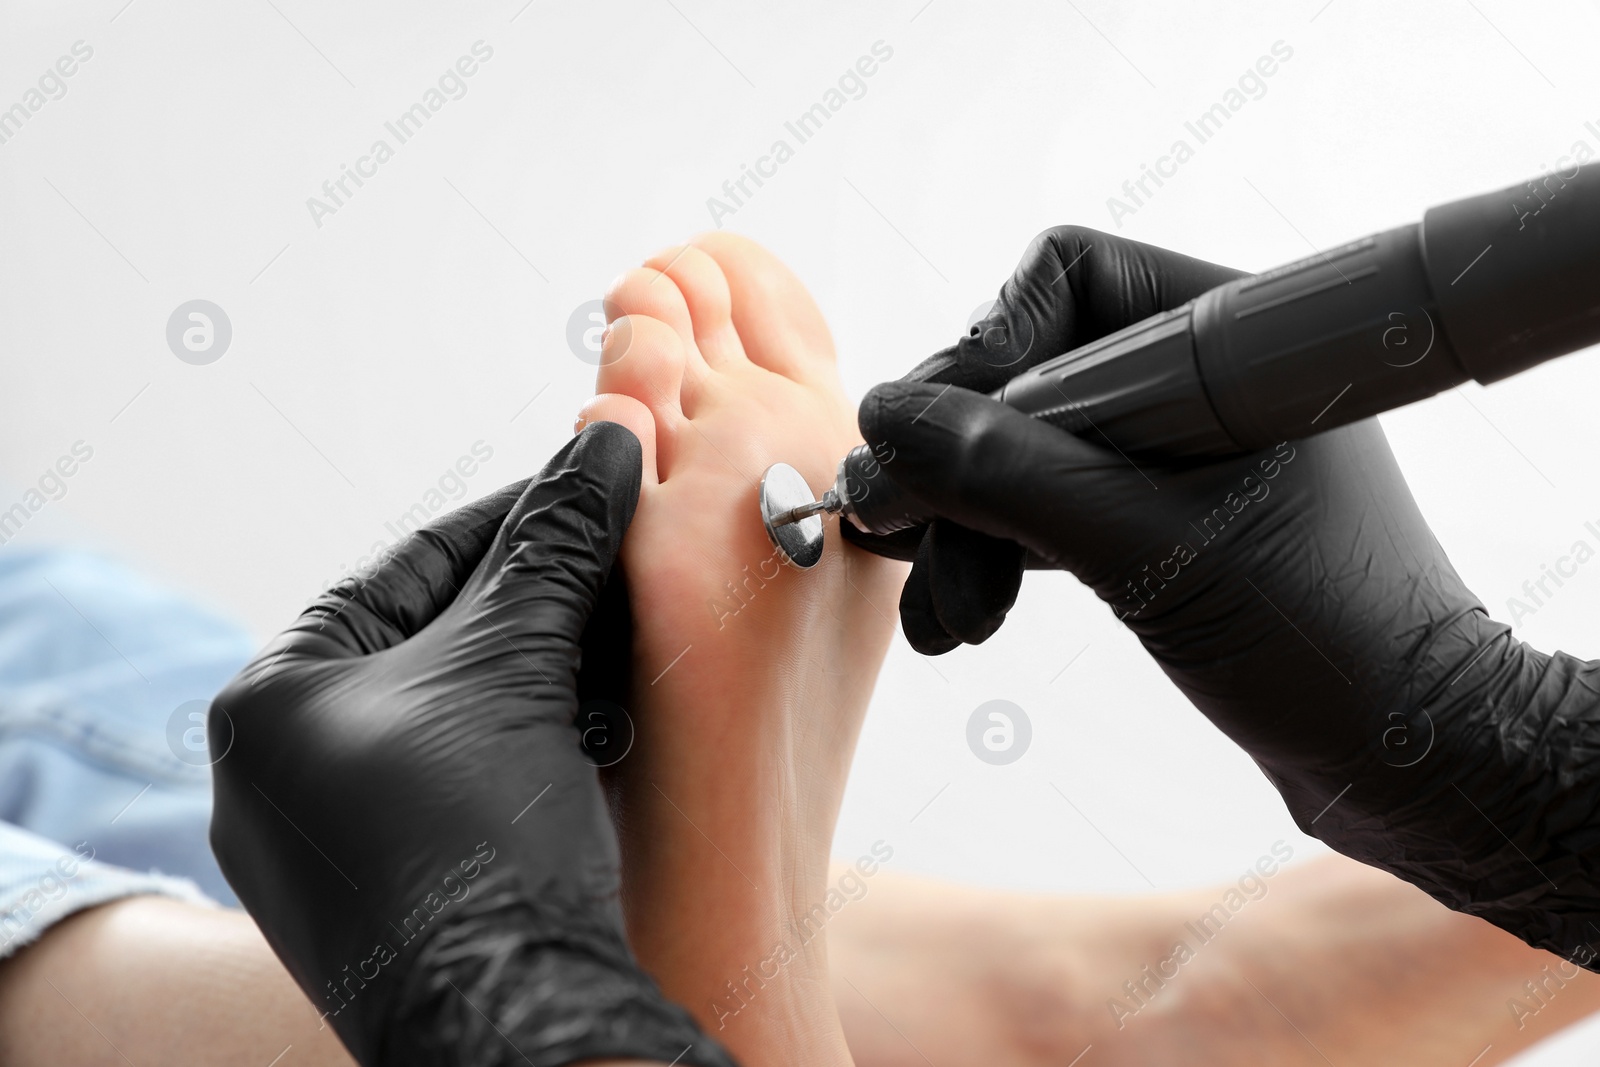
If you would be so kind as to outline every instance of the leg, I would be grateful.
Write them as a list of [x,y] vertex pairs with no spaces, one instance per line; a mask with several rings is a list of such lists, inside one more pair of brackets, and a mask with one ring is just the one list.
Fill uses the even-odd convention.
[[859,552],[831,533],[823,562],[809,572],[780,565],[758,519],[757,482],[770,462],[789,461],[817,488],[829,482],[838,459],[860,439],[834,367],[832,344],[820,313],[796,279],[771,255],[745,239],[718,233],[663,253],[617,281],[608,301],[618,314],[605,339],[598,395],[582,418],[624,422],[646,444],[646,485],[621,555],[635,616],[635,749],[618,767],[625,906],[632,942],[644,966],[747,1064],[848,1062],[828,981],[826,955],[817,917],[827,895],[828,850],[862,715],[891,633],[901,566]]
[[[830,929],[835,988],[851,1049],[862,1067],[927,1067],[920,1049],[942,1064],[979,1063],[996,1067],[1062,1067],[1093,1046],[1082,1067],[1166,1063],[1233,1065],[1252,1062],[1323,1067],[1329,1062],[1401,1067],[1491,1067],[1600,1008],[1600,976],[1583,973],[1487,924],[1449,911],[1394,877],[1335,855],[1281,871],[1204,946],[1188,927],[1221,899],[1229,887],[1142,898],[1055,897],[974,890],[883,872],[872,879],[868,895],[840,912]],[[1195,946],[1194,957],[1158,988],[1144,969],[1168,958],[1180,938]],[[1137,1002],[1122,983],[1144,984]]]
[[132,897],[80,912],[48,930],[40,941],[0,964],[0,1061],[12,1067],[52,1064],[123,1066],[129,1062],[155,1067],[197,1063],[262,1067],[293,1046],[292,1062],[305,1067],[348,1067],[353,1061],[282,967],[253,923],[244,913],[152,897]]

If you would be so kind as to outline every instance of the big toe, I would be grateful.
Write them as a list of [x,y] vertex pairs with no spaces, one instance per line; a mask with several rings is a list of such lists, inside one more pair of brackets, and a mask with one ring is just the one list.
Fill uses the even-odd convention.
[[627,427],[639,440],[642,447],[643,484],[646,488],[659,484],[656,447],[657,439],[655,418],[651,410],[643,403],[631,396],[615,393],[603,393],[593,397],[581,408],[574,428],[575,432],[580,432],[589,425],[599,422],[612,422]]
[[646,315],[625,315],[612,321],[602,343],[602,357],[596,385],[599,400],[608,394],[631,399],[646,410],[653,422],[655,442],[653,450],[660,479],[669,478],[677,452],[678,437],[689,421],[684,409],[686,355],[682,339],[671,325]]

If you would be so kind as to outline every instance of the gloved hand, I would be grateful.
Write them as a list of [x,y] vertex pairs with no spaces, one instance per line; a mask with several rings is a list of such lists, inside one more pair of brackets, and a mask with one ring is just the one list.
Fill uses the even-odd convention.
[[1067,434],[980,395],[1033,364],[1190,299],[1236,272],[1094,231],[1063,227],[1040,235],[983,323],[900,382],[875,387],[860,406],[860,430],[889,459],[884,470],[942,519],[901,539],[874,539],[846,527],[846,536],[875,550],[916,559],[900,604],[905,633],[917,648],[934,654],[993,634],[1014,600],[1025,562],[1069,570],[1111,606],[1185,695],[1256,760],[1280,791],[1299,826],[1345,854],[1396,873],[1445,902],[1594,969],[1600,936],[1600,666],[1523,646],[1464,586],[1419,512],[1375,420],[1217,463],[1155,464]]
[[625,941],[618,897],[619,851],[593,761],[580,742],[580,698],[623,691],[630,649],[625,591],[606,580],[640,492],[641,453],[637,438],[617,424],[597,423],[583,431],[534,478],[452,513],[408,538],[367,578],[350,578],[323,596],[237,676],[211,705],[215,803],[210,839],[225,875],[301,987],[324,1012],[362,1065],[563,1063],[613,1057],[725,1067],[733,1061],[639,970]]

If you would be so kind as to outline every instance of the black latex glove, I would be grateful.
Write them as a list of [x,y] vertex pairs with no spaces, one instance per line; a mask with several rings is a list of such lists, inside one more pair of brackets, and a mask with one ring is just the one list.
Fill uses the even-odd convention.
[[349,579],[321,598],[235,678],[212,704],[211,744],[217,754],[211,842],[228,881],[304,991],[324,1011],[355,1058],[364,1065],[549,1064],[614,1057],[726,1067],[732,1060],[639,970],[625,941],[618,898],[619,852],[594,763],[580,743],[580,641],[618,666],[629,658],[626,601],[606,581],[639,492],[641,454],[637,438],[617,424],[598,423],[581,432],[537,477],[454,512],[404,541],[371,577]]
[[[1280,791],[1299,826],[1345,854],[1396,873],[1444,901],[1595,970],[1600,923],[1600,668],[1565,655],[1546,656],[1515,640],[1464,586],[1421,516],[1375,420],[1219,463],[1170,465],[1131,460],[1107,445],[1074,437],[980,395],[1033,364],[1192,298],[1237,273],[1095,231],[1061,227],[1036,241],[984,324],[899,382],[875,387],[860,407],[860,425],[867,442],[893,448],[886,470],[941,518],[921,533],[901,607],[904,630],[918,649],[936,653],[994,633],[1014,600],[1027,552],[1041,565],[1070,570],[1109,604],[1187,697],[1257,761]],[[843,526],[854,541],[903,557],[913,538],[873,540]]]

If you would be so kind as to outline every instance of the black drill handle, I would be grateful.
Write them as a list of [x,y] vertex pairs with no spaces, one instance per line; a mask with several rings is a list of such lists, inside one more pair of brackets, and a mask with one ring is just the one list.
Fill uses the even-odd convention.
[[[1185,304],[1031,368],[992,394],[996,399],[1074,434],[1100,440],[1128,454],[1158,457],[1225,456],[1311,435],[1420,400],[1471,379],[1487,384],[1600,341],[1600,162],[1428,210],[1423,221],[1373,235],[1256,276],[1230,281]],[[889,478],[893,458],[877,456],[862,446],[840,465],[840,486],[857,486],[845,513],[867,532],[884,534],[916,525],[929,518]]]

